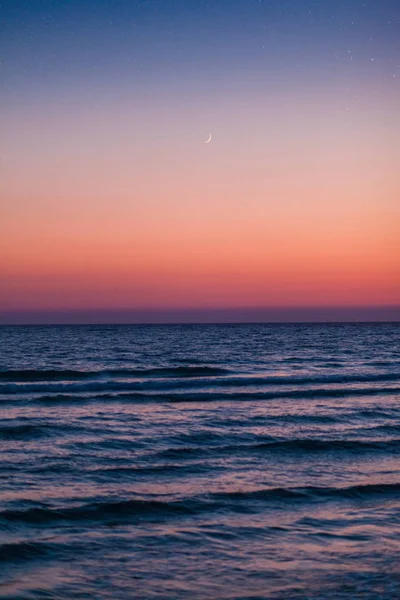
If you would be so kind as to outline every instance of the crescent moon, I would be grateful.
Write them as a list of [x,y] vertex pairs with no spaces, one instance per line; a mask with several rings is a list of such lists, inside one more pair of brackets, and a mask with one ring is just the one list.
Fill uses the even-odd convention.
[[203,143],[208,144],[212,139],[212,135],[210,132],[209,137],[210,138]]

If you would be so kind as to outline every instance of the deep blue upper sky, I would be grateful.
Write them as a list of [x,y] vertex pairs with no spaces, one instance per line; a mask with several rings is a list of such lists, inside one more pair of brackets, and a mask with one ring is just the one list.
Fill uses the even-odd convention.
[[54,85],[67,85],[98,81],[116,83],[154,80],[165,77],[176,79],[191,76],[201,81],[233,77],[273,75],[277,71],[285,78],[308,77],[371,77],[384,78],[400,76],[399,5],[395,0],[242,0],[33,0],[27,2],[9,0],[2,3],[2,31],[3,79],[6,91],[13,92],[22,88],[45,89]]

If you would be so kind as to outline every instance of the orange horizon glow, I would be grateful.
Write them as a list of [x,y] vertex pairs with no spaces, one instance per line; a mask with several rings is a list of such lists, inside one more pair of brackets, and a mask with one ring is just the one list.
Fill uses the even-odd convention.
[[[8,142],[2,189],[7,201],[2,216],[0,310],[142,307],[199,307],[347,305],[395,305],[400,303],[400,221],[396,199],[400,188],[394,169],[395,135],[372,101],[356,114],[338,113],[330,99],[310,109],[305,98],[298,107],[254,104],[249,109],[242,100],[223,99],[201,110],[203,126],[191,127],[196,108],[167,102],[161,113],[142,102],[132,108],[125,104],[112,111],[108,105],[97,111],[56,109],[46,116],[37,108],[20,120],[20,111],[10,109],[4,126]],[[214,130],[212,143],[204,145],[204,130]]]

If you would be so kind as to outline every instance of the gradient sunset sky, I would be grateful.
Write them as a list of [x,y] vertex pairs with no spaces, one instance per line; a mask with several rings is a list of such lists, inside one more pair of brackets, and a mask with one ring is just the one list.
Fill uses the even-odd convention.
[[400,8],[396,0],[311,0],[31,0],[2,2],[1,156],[0,310],[3,315],[58,311],[96,311],[100,316],[110,310],[228,309],[260,307],[303,307],[400,305],[400,219],[399,200]]

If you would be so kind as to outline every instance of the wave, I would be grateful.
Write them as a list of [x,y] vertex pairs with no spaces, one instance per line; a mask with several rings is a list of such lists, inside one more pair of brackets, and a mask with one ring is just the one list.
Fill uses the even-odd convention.
[[[400,381],[400,374],[395,373],[364,376],[332,377],[248,377],[218,377],[215,370],[211,377],[209,372],[200,375],[192,371],[186,378],[191,377],[190,381],[179,378],[166,378],[164,373],[162,378],[136,381],[110,380],[105,377],[103,373],[111,373],[102,371],[102,375],[96,378],[90,377],[87,381],[48,380],[0,383],[0,395],[56,393],[83,393],[122,392],[139,392],[154,395],[158,393],[169,392],[179,394],[181,389],[188,390],[187,394],[208,396],[217,393],[213,390],[221,389],[221,395],[235,395],[239,397],[251,394],[272,394],[268,391],[254,392],[249,391],[251,387],[274,387],[295,386],[303,388],[286,392],[273,392],[274,396],[288,394],[290,398],[305,391],[309,394],[314,392],[318,394],[320,390],[324,390],[324,395],[341,395],[344,391],[353,389],[365,393],[376,393],[387,389],[397,392],[400,388],[388,387],[390,383]],[[326,386],[344,386],[348,384],[360,384],[358,388],[330,387]],[[229,388],[245,388],[249,392],[237,391],[228,392]],[[375,386],[367,387],[367,383],[376,383],[385,384],[380,387]],[[197,392],[195,388],[202,388],[206,390]],[[315,387],[323,384],[325,387]],[[123,371],[128,378],[127,371]],[[130,371],[130,377],[134,377]]]
[[[85,433],[86,429],[83,425],[64,423],[54,423],[54,422],[46,424],[42,422],[38,423],[31,422],[22,424],[18,423],[0,425],[0,440],[11,440],[28,439],[52,436],[60,434]],[[108,431],[97,427],[94,431],[98,434],[103,434]]]
[[371,433],[375,433],[394,434],[395,435],[400,433],[400,422],[394,423],[389,423],[373,426],[363,428],[358,430],[358,433],[365,433],[369,434]]
[[22,560],[34,559],[47,555],[49,550],[46,544],[39,542],[33,542],[22,541],[18,542],[0,544],[0,562],[12,562]]
[[20,521],[28,523],[43,524],[58,521],[101,520],[107,518],[117,518],[125,515],[138,516],[145,514],[192,514],[197,511],[182,502],[166,502],[154,500],[136,499],[131,500],[110,502],[98,502],[86,504],[80,506],[60,509],[49,507],[45,508],[39,507],[17,510],[19,509],[7,509],[0,512],[0,520],[12,522]]
[[158,458],[171,459],[189,460],[206,456],[218,456],[242,453],[288,452],[297,454],[301,452],[311,453],[318,452],[347,452],[354,453],[370,451],[383,452],[390,451],[394,453],[400,452],[400,439],[380,440],[337,440],[306,439],[272,440],[265,440],[267,441],[256,440],[252,443],[217,445],[212,446],[190,445],[171,447],[156,453]]
[[221,375],[231,373],[228,369],[216,367],[204,366],[182,366],[178,367],[161,367],[125,369],[111,369],[87,371],[77,370],[55,370],[51,369],[37,370],[33,369],[19,370],[8,370],[0,371],[0,381],[9,382],[24,382],[67,381],[74,381],[110,377],[132,377],[136,376],[147,377],[199,377]]
[[[397,419],[400,413],[400,409],[391,406],[391,412],[386,411],[381,409],[374,408],[370,409],[366,409],[360,410],[357,414],[357,416],[367,419],[391,419],[395,418]],[[399,414],[392,414],[396,412]]]
[[386,450],[390,449],[394,450],[398,449],[400,452],[400,439],[386,440],[349,440],[337,439],[333,440],[315,439],[293,439],[291,440],[283,440],[267,442],[263,442],[253,445],[251,449],[258,450],[300,451],[315,452],[319,451],[328,452],[334,451],[359,452],[369,450]]
[[320,487],[312,486],[301,488],[280,488],[264,489],[252,491],[225,492],[213,494],[214,497],[227,500],[243,500],[247,501],[256,500],[266,500],[274,498],[281,499],[294,499],[321,498],[325,499],[336,498],[343,498],[347,499],[358,498],[366,498],[376,496],[386,496],[397,495],[400,491],[400,483],[395,483],[391,484],[361,484],[345,487]]
[[40,437],[47,434],[47,428],[38,425],[28,424],[22,425],[6,425],[0,426],[0,439],[14,439],[32,437]]
[[351,500],[363,498],[369,499],[396,496],[400,493],[400,482],[391,484],[360,484],[342,488],[332,487],[273,488],[245,491],[216,492],[186,499],[167,501],[149,500],[145,498],[114,501],[102,501],[66,508],[58,509],[51,507],[42,507],[23,509],[6,509],[0,512],[0,521],[12,523],[19,522],[31,524],[50,524],[55,522],[98,521],[142,520],[144,518],[160,518],[192,516],[199,513],[220,511],[245,512],[254,512],[259,504],[299,501],[337,500],[344,499]]
[[[210,468],[209,465],[199,461],[200,462],[185,464],[162,464],[150,466],[113,466],[93,469],[85,472],[92,476],[109,477],[115,476],[119,478],[125,476],[144,476],[158,474],[165,476],[166,475],[180,475],[185,474],[192,476],[199,473],[208,473]],[[213,471],[216,471],[219,467],[213,466]]]
[[[396,394],[400,394],[400,387],[357,387],[339,389],[325,388],[320,388],[259,392],[211,392],[199,392],[153,393],[149,392],[127,391],[128,386],[121,384],[121,386],[110,384],[75,390],[85,395],[62,393],[66,388],[61,385],[52,390],[34,389],[26,390],[26,393],[40,393],[52,391],[61,393],[52,394],[46,394],[35,397],[29,398],[29,402],[40,403],[66,403],[100,401],[112,401],[146,403],[185,403],[196,402],[201,403],[210,402],[261,401],[283,399],[342,398],[352,396],[358,397],[367,396],[378,396]],[[12,403],[19,400],[13,395],[17,390],[13,388],[7,392]],[[2,402],[8,402],[3,398]]]

